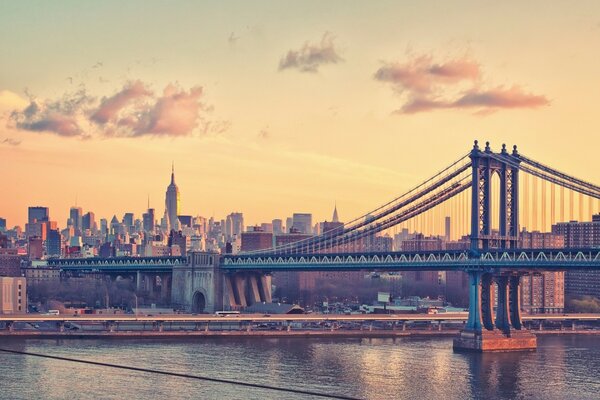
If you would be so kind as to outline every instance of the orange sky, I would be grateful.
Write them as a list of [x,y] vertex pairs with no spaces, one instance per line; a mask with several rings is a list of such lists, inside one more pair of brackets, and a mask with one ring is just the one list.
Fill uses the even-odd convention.
[[496,149],[504,142],[518,145],[522,153],[592,182],[600,182],[597,153],[600,143],[600,124],[597,111],[600,100],[600,3],[534,2],[494,5],[475,2],[361,3],[337,2],[200,4],[108,1],[100,3],[7,3],[0,5],[0,167],[4,174],[0,203],[0,215],[12,226],[25,224],[28,205],[45,205],[51,208],[51,217],[64,227],[69,207],[76,202],[86,211],[93,210],[100,219],[133,211],[138,218],[145,209],[148,196],[160,217],[164,209],[164,195],[174,159],[184,214],[221,217],[233,211],[243,211],[247,224],[288,217],[292,212],[313,212],[316,221],[330,218],[336,200],[342,220],[358,216],[410,188],[469,151],[473,139],[490,140]]

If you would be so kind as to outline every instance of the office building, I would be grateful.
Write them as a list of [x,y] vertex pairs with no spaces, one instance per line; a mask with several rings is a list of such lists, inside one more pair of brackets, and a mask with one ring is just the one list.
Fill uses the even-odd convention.
[[23,314],[27,312],[27,291],[26,278],[22,277],[0,277],[0,314]]
[[39,222],[48,221],[49,221],[49,211],[48,207],[34,206],[32,207],[28,207],[28,223],[33,223],[37,221]]
[[292,228],[296,229],[299,233],[306,234],[312,234],[312,214],[306,213],[294,213],[292,217]]
[[75,235],[81,236],[82,232],[82,219],[83,215],[81,207],[71,207],[70,212],[70,216],[69,221],[70,219],[71,224],[74,228]]
[[155,210],[152,208],[148,208],[147,212],[143,214],[143,230],[146,232],[153,232],[155,228]]
[[[592,216],[592,222],[581,222],[573,221],[561,223],[552,226],[552,233],[564,236],[564,243],[565,247],[574,248],[596,248],[600,247],[600,213]],[[593,296],[600,299],[600,271],[586,270],[570,271],[565,271],[565,295],[567,299],[584,296]]]
[[89,212],[85,214],[84,214],[82,218],[82,227],[83,231],[89,230],[92,232],[96,230],[96,226],[95,215],[93,212]]
[[58,229],[49,229],[46,244],[46,252],[49,257],[60,257],[62,253],[62,237]]
[[272,247],[273,243],[273,234],[270,232],[266,232],[262,231],[260,227],[251,227],[248,231],[241,234],[241,251],[249,251],[267,249]]
[[13,248],[8,249],[4,248],[0,248],[0,276],[15,277],[21,276],[21,261],[23,260],[23,256],[19,255],[17,249]]
[[283,233],[284,233],[283,221],[280,219],[273,219],[271,223],[272,224],[273,232],[274,235],[279,235]]
[[180,213],[180,193],[178,187],[175,182],[174,169],[174,164],[172,167],[171,181],[167,189],[165,198],[166,226],[167,230],[179,230],[179,223],[178,216]]
[[[564,305],[565,301],[564,294],[565,275],[564,271],[552,272],[545,271],[538,275],[526,275],[521,278],[521,309],[529,313],[562,313],[564,310]],[[530,232],[523,230],[519,235],[519,247],[525,249],[560,248],[564,248],[564,236],[548,232]]]

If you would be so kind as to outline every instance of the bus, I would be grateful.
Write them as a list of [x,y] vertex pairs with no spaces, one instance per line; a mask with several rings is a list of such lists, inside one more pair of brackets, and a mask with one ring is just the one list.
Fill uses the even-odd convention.
[[227,316],[236,316],[240,314],[240,312],[238,311],[217,311],[216,310],[215,315],[224,317]]

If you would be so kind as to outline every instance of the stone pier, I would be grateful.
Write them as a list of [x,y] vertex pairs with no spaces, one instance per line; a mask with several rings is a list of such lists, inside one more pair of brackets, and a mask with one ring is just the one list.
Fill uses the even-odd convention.
[[[536,336],[524,328],[521,320],[520,303],[520,275],[507,273],[493,274],[489,272],[469,271],[470,291],[469,316],[464,329],[454,341],[453,347],[455,351],[487,352],[492,351],[526,351],[535,350],[537,346]],[[493,314],[494,297],[493,282],[498,284],[496,315]]]

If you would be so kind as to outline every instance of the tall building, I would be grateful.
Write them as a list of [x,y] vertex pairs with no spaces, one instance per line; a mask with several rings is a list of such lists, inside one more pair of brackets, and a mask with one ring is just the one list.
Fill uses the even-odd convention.
[[62,250],[62,238],[59,230],[57,228],[56,230],[50,229],[48,232],[46,244],[46,251],[48,256],[61,256]]
[[446,216],[445,219],[445,240],[448,241],[451,239],[451,218],[450,216]]
[[44,250],[43,241],[41,237],[30,237],[28,240],[28,255],[30,260],[41,260],[44,254]]
[[0,218],[0,233],[6,232],[6,219],[2,218]]
[[175,182],[174,169],[174,164],[172,167],[171,181],[167,189],[166,194],[165,206],[167,219],[167,229],[175,230],[179,230],[179,225],[178,216],[180,213],[180,193],[178,188]]
[[83,215],[81,207],[71,207],[70,212],[70,219],[71,223],[74,228],[75,234],[76,235],[80,236],[82,232],[82,219]]
[[193,217],[190,215],[178,215],[178,219],[180,226],[181,227],[185,226],[190,227],[192,227],[193,223],[192,225]]
[[280,219],[273,219],[271,223],[273,228],[273,231],[274,235],[279,235],[283,233],[284,233],[283,228],[283,221]]
[[23,258],[23,256],[19,255],[16,248],[12,248],[8,249],[0,248],[0,276],[4,276],[15,277],[21,276],[20,268],[21,266],[21,261]]
[[34,207],[28,207],[28,223],[33,223],[37,221],[39,222],[48,221],[49,219],[49,211],[48,207],[32,206]]
[[125,213],[123,217],[123,218],[122,222],[128,232],[131,232],[134,225],[134,214],[132,213]]
[[0,277],[0,314],[21,314],[27,312],[27,307],[26,278],[20,277]]
[[239,237],[244,230],[244,223],[243,214],[239,212],[233,212],[227,216],[225,223],[225,231],[227,238],[231,238],[234,236]]
[[95,215],[93,212],[89,212],[85,214],[84,214],[82,218],[82,229],[83,231],[87,230],[94,231],[96,228]]
[[273,243],[273,234],[269,232],[265,232],[260,229],[260,227],[254,227],[250,228],[248,232],[243,232],[241,235],[241,251],[249,251],[267,249],[272,247]]
[[[592,216],[592,222],[581,222],[573,221],[561,223],[552,226],[552,232],[563,236],[565,247],[575,248],[592,247],[600,247],[600,213]],[[583,296],[593,296],[600,299],[600,271],[586,270],[572,271],[570,270],[565,273],[565,296],[568,298]]]
[[144,231],[149,232],[153,232],[155,228],[155,210],[152,208],[148,208],[147,212],[143,214],[143,227]]
[[312,214],[308,213],[294,213],[292,217],[292,228],[296,229],[299,233],[306,234],[312,234]]
[[[557,272],[543,272],[538,275],[527,275],[521,278],[521,308],[525,311],[531,313],[560,313],[564,311],[564,294],[565,274],[562,270]],[[519,248],[527,249],[556,248],[564,248],[564,236],[548,232],[530,232],[523,230],[519,235]]]

